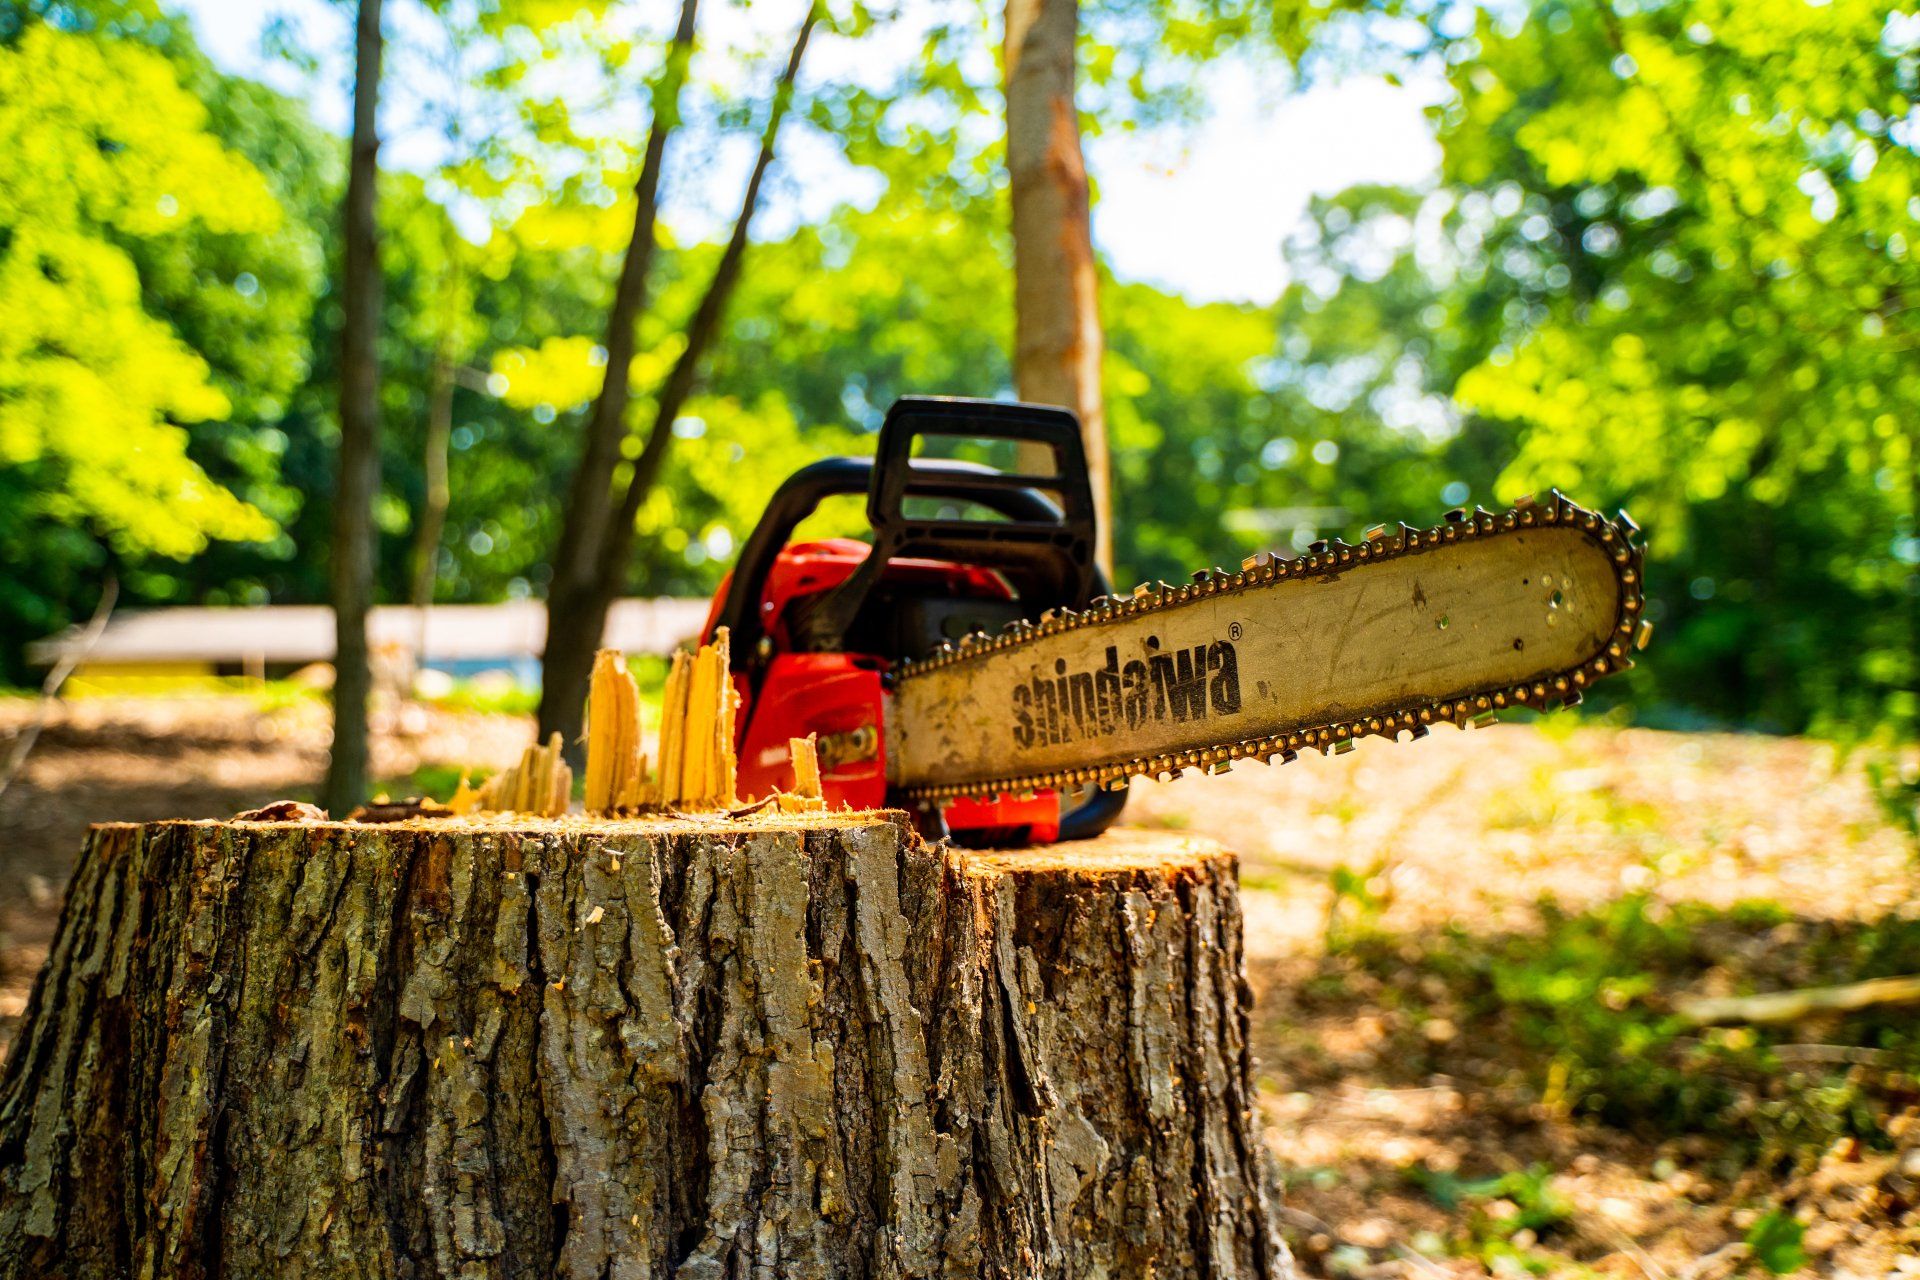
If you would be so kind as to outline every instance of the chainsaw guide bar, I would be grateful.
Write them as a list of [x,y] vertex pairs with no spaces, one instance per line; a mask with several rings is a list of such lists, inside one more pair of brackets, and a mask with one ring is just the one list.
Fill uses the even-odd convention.
[[1317,543],[1301,558],[1250,557],[1239,572],[1201,571],[1187,585],[1142,585],[1129,595],[1101,597],[1082,612],[1061,610],[992,637],[982,632],[894,670],[887,711],[889,783],[911,798],[932,801],[1101,786],[1121,789],[1132,776],[1170,777],[1195,768],[1221,773],[1238,760],[1292,760],[1301,749],[1344,750],[1363,735],[1424,737],[1431,724],[1483,724],[1502,708],[1576,703],[1592,682],[1633,665],[1629,653],[1647,640],[1638,529],[1624,511],[1611,521],[1555,493],[1540,503],[1526,498],[1504,513],[1455,511],[1433,528],[1375,528],[1363,544]]

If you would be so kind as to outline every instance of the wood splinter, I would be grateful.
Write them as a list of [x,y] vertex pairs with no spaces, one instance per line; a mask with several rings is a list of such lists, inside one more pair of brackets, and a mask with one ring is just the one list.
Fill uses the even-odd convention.
[[790,750],[796,787],[792,793],[780,792],[776,797],[779,809],[784,812],[824,811],[826,807],[820,775],[815,734],[790,739]]
[[600,650],[596,655],[590,683],[585,807],[589,813],[607,813],[643,807],[651,801],[652,789],[647,778],[647,756],[640,749],[640,721],[638,687],[621,654],[613,650]]
[[554,732],[545,745],[536,744],[526,747],[518,763],[489,778],[476,792],[469,791],[463,778],[460,791],[448,807],[457,813],[477,810],[510,812],[554,818],[565,814],[570,804],[572,788],[572,769],[563,761],[560,735]]
[[648,757],[640,751],[642,736],[637,686],[618,652],[604,649],[597,654],[591,677],[588,707],[586,809],[594,814],[661,810],[699,812],[734,809],[738,765],[733,742],[739,699],[730,676],[729,630],[719,628],[712,643],[674,654],[665,687],[657,747],[658,777],[650,780],[646,775]]

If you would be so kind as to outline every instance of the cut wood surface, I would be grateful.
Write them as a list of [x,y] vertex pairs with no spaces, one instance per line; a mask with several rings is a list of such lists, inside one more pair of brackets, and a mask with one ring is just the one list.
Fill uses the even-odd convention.
[[390,823],[190,822],[95,827],[72,883],[57,940],[0,1083],[0,1276],[1290,1276],[1264,1190],[1254,1107],[1235,858],[1212,844],[1164,833],[1127,833],[1031,853],[972,854],[922,846],[897,813],[770,813],[744,820],[457,818]]

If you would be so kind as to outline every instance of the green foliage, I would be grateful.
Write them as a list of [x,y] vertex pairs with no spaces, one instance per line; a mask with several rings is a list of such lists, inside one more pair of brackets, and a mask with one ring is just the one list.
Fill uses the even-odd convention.
[[1553,1185],[1553,1170],[1542,1164],[1486,1178],[1468,1179],[1418,1166],[1408,1169],[1408,1179],[1449,1212],[1466,1209],[1464,1237],[1456,1243],[1456,1250],[1495,1266],[1497,1275],[1516,1267],[1531,1274],[1551,1274],[1557,1260],[1533,1253],[1533,1241],[1551,1235],[1573,1220],[1574,1204]]
[[188,455],[189,425],[225,417],[231,406],[202,357],[144,305],[142,279],[126,243],[161,240],[195,227],[225,237],[270,233],[281,214],[260,172],[208,132],[206,111],[161,56],[141,48],[35,26],[0,54],[0,136],[11,140],[11,161],[0,174],[0,311],[12,318],[0,336],[0,491],[8,495],[0,536],[10,562],[26,553],[31,530],[44,524],[96,535],[120,556],[187,558],[215,538],[261,540],[275,531],[266,517],[210,478]]
[[257,711],[266,714],[322,699],[322,694],[312,686],[285,680],[263,680],[239,676],[179,675],[105,675],[75,675],[62,685],[60,696],[68,700],[139,697],[182,698],[241,696],[250,699]]
[[[1295,286],[1273,307],[1199,305],[1139,283],[1102,282],[1119,579],[1177,579],[1195,567],[1558,484],[1588,502],[1626,502],[1652,529],[1649,591],[1659,633],[1648,663],[1595,698],[1652,720],[1911,737],[1920,609],[1913,434],[1900,414],[1920,397],[1910,252],[1920,170],[1912,140],[1915,25],[1861,0],[1621,4],[1543,0],[1502,12],[1338,4],[1273,11],[1145,0],[1087,12],[1084,125],[1119,130],[1190,115],[1216,58],[1297,59],[1304,75],[1430,55],[1454,94],[1433,113],[1445,163],[1433,190],[1355,189],[1315,203],[1311,227],[1287,246]],[[19,643],[84,613],[110,559],[130,604],[316,600],[324,590],[339,308],[326,288],[343,150],[292,101],[212,70],[182,24],[146,0],[0,1],[0,135],[14,159],[0,181],[0,306],[33,319],[0,335],[0,612],[8,632],[0,669],[21,680]],[[664,28],[608,5],[490,0],[439,5],[393,40],[394,93],[417,95],[415,71],[450,76],[460,91],[417,112],[447,147],[436,173],[385,177],[381,598],[404,599],[427,481],[423,461],[436,360],[454,363],[451,508],[435,559],[437,599],[479,601],[540,595],[588,400],[600,385],[605,310],[628,228],[639,137],[621,103],[663,78]],[[710,592],[783,475],[825,452],[863,453],[888,403],[904,392],[1008,395],[1011,297],[990,23],[969,9],[932,21],[894,80],[841,78],[811,87],[796,109],[810,137],[879,177],[880,196],[757,244],[662,481],[641,514],[630,591]],[[752,128],[776,46],[747,43],[694,59],[677,147],[707,151]],[[638,431],[718,248],[664,233],[632,370]],[[893,19],[844,0],[821,32],[846,55]],[[857,503],[807,532],[858,532]]]
[[114,565],[129,605],[193,594],[208,600],[249,598],[239,565],[294,553],[281,527],[300,509],[300,477],[286,473],[288,438],[274,421],[309,377],[307,328],[321,274],[320,230],[330,212],[325,188],[339,150],[293,104],[262,87],[216,74],[181,31],[144,4],[101,4],[32,10],[0,4],[0,134],[13,158],[0,181],[0,311],[17,319],[0,338],[0,602],[0,670],[20,672],[18,644],[92,609],[104,567]]
[[1329,903],[1325,931],[1326,948],[1331,955],[1353,949],[1362,940],[1378,937],[1380,920],[1393,901],[1391,883],[1386,874],[1386,863],[1382,858],[1363,870],[1343,865],[1335,867],[1329,875],[1332,896]]
[[1878,754],[1866,763],[1866,775],[1868,784],[1885,817],[1920,848],[1920,763],[1895,750]]
[[487,715],[523,716],[532,714],[538,704],[538,689],[514,681],[475,678],[457,681],[445,691],[420,695],[420,700],[426,704],[452,710]]
[[1745,1241],[1753,1257],[1771,1274],[1784,1275],[1798,1270],[1807,1261],[1802,1243],[1805,1232],[1804,1224],[1782,1210],[1775,1209],[1762,1216],[1749,1231]]
[[1314,368],[1337,370],[1341,347],[1326,348],[1326,314],[1343,318],[1375,347],[1361,394],[1385,391],[1395,351],[1415,357],[1419,387],[1455,398],[1458,434],[1441,451],[1466,489],[1505,500],[1555,484],[1591,502],[1627,502],[1652,531],[1649,588],[1662,635],[1638,691],[1713,717],[1791,730],[1915,722],[1917,459],[1900,407],[1917,398],[1911,225],[1920,207],[1920,167],[1907,114],[1919,83],[1913,26],[1871,2],[1617,5],[1606,0],[1544,0],[1461,32],[1446,11],[1425,12],[1456,97],[1436,113],[1445,158],[1440,189],[1422,200],[1360,191],[1324,205],[1299,262],[1324,315],[1307,325]]
[[423,764],[408,774],[380,780],[373,789],[375,796],[384,795],[391,799],[427,798],[443,802],[455,795],[462,777],[475,787],[484,781],[486,771],[475,771],[448,763],[435,762]]

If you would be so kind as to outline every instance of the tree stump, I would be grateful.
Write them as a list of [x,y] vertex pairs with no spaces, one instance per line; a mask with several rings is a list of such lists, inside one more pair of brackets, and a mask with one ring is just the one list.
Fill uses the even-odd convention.
[[899,815],[838,813],[737,820],[415,819],[390,825],[178,822],[94,827],[0,1090],[0,1276],[362,1277],[1291,1276],[1260,1176],[1234,856],[1202,841],[1137,833],[1020,855],[923,847]]

